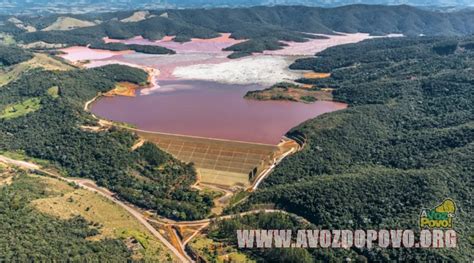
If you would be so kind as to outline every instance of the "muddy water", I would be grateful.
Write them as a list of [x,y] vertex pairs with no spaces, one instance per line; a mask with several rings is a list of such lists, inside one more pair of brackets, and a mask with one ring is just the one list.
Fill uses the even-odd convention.
[[[190,42],[180,43],[172,41],[175,36],[167,36],[160,40],[156,41],[152,41],[145,39],[141,37],[136,37],[129,39],[125,40],[121,40],[105,38],[104,41],[110,43],[112,42],[117,43],[131,44],[148,45],[156,45],[172,49],[178,53],[214,53],[219,54],[223,53],[222,49],[242,42],[246,40],[238,40],[230,38],[230,33],[224,33],[219,37],[208,39],[202,39],[192,38]],[[229,54],[232,52],[224,52]]]
[[[175,55],[153,55],[136,53],[132,51],[117,52],[98,50],[92,50],[85,47],[74,47],[63,49],[66,54],[61,56],[71,61],[90,60],[86,67],[94,67],[114,63],[119,63],[139,67],[148,67],[157,69],[160,73],[155,76],[156,85],[152,88],[137,92],[137,97],[108,97],[102,98],[91,105],[91,111],[101,117],[116,121],[125,122],[135,125],[140,129],[167,133],[271,144],[277,144],[285,133],[292,128],[305,121],[321,114],[345,108],[346,104],[331,102],[317,102],[312,104],[272,101],[253,101],[242,99],[246,92],[252,90],[263,89],[261,85],[247,85],[225,84],[216,82],[181,79],[174,76],[175,68],[200,64],[212,65],[230,61],[226,57],[229,52],[222,51],[223,47],[234,44],[239,41],[230,39],[228,34],[223,34],[220,38],[205,40],[194,39],[188,43],[182,44],[173,42],[168,38],[152,43],[173,48],[179,53]],[[127,41],[138,44],[150,43],[141,38],[135,38]]]
[[248,91],[263,88],[258,85],[235,85],[213,82],[190,80],[162,80],[158,91],[149,95],[138,95],[134,97],[103,97],[92,105],[91,111],[98,116],[112,120],[130,123],[141,129],[169,133],[214,138],[273,144],[277,144],[282,136],[290,129],[307,120],[321,114],[345,108],[346,104],[331,102],[318,102],[311,104],[271,101],[252,101],[243,99],[244,94]]

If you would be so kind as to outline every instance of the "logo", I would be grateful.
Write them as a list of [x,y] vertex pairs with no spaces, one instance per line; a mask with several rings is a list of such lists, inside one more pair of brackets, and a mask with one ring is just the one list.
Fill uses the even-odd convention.
[[454,201],[450,199],[445,199],[442,203],[435,207],[431,209],[423,209],[420,215],[420,228],[425,229],[423,228],[435,229],[444,228],[444,229],[448,228],[453,229],[453,220],[455,216],[456,206]]

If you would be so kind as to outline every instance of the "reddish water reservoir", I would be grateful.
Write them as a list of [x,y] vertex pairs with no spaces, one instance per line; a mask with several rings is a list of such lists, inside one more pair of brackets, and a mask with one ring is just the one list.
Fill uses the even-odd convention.
[[327,101],[320,101],[310,104],[275,101],[257,101],[247,100],[243,98],[246,92],[252,90],[263,89],[258,85],[237,85],[203,81],[189,80],[167,80],[160,82],[159,91],[148,95],[138,95],[134,97],[105,97],[100,99],[92,105],[91,111],[98,116],[112,120],[124,122],[136,125],[139,129],[169,133],[223,139],[272,144],[277,144],[287,131],[301,123],[322,114],[345,108],[347,104]]

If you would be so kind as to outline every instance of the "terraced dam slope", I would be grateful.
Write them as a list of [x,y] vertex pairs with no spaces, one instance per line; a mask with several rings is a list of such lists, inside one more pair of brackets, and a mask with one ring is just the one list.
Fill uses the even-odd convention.
[[237,185],[244,187],[250,186],[250,175],[254,170],[257,174],[263,170],[265,166],[271,165],[272,157],[280,152],[280,148],[274,145],[258,144],[196,137],[147,132],[142,132],[138,131],[137,134],[141,137],[147,140],[155,143],[162,149],[171,154],[180,160],[194,163],[196,167],[202,183],[218,185],[227,187]]

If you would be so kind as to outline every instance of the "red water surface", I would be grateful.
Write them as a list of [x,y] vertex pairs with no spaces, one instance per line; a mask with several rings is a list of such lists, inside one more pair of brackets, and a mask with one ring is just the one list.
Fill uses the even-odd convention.
[[[61,50],[67,53],[61,56],[71,61],[86,60],[91,60],[87,67],[94,67],[109,64],[118,63],[138,67],[158,69],[160,73],[155,75],[153,80],[154,84],[153,88],[144,89],[135,97],[103,97],[92,105],[91,111],[98,116],[112,120],[134,124],[139,128],[144,130],[212,138],[271,144],[278,144],[281,138],[287,131],[305,121],[327,112],[343,109],[347,106],[342,103],[322,101],[311,104],[271,101],[254,101],[242,99],[246,92],[252,90],[263,89],[258,85],[237,85],[193,80],[175,79],[171,72],[178,66],[184,66],[198,64],[210,64],[226,62],[228,53],[221,50],[225,46],[231,45],[235,40],[229,39],[229,35],[224,35],[217,39],[203,40],[195,39],[187,44],[171,42],[169,37],[160,41],[176,47],[168,46],[179,52],[175,55],[155,55],[136,53],[132,51],[118,52],[90,49],[86,47],[73,47]],[[149,40],[136,38],[133,43],[144,43]]]
[[113,51],[97,49],[91,49],[87,47],[77,46],[67,47],[59,50],[66,53],[59,56],[67,60],[75,62],[77,61],[88,60],[107,59],[112,57],[121,55],[134,53],[135,52],[130,50],[122,51]]
[[[140,45],[155,45],[165,47],[174,50],[178,53],[221,53],[223,48],[225,48],[242,42],[246,40],[238,40],[230,38],[231,33],[222,33],[219,37],[207,39],[192,38],[191,41],[182,43],[175,42],[172,40],[175,36],[167,36],[160,40],[154,41],[149,40],[139,36],[130,39],[124,40],[112,39],[108,38],[104,38],[104,42],[109,43],[139,44]],[[232,52],[228,52],[229,54]]]
[[346,104],[333,102],[322,101],[311,104],[271,101],[255,101],[243,99],[244,94],[250,90],[262,89],[257,85],[234,85],[192,80],[169,80],[160,82],[159,92],[144,96],[140,94],[136,97],[105,97],[100,99],[92,105],[91,111],[98,116],[112,120],[134,124],[140,129],[169,133],[223,139],[272,144],[277,144],[287,131],[301,123],[322,114],[346,108]]
[[193,65],[198,64],[215,64],[225,62],[231,60],[226,57],[229,52],[222,51],[210,53],[191,53],[171,55],[156,55],[139,53],[132,51],[112,51],[86,48],[88,47],[73,46],[59,50],[65,53],[60,55],[59,56],[72,62],[76,62],[80,61],[89,60],[89,63],[83,65],[88,68],[98,67],[111,64],[122,64],[134,67],[150,67],[159,70],[160,73],[157,79],[177,79],[173,76],[173,72],[176,67]]

